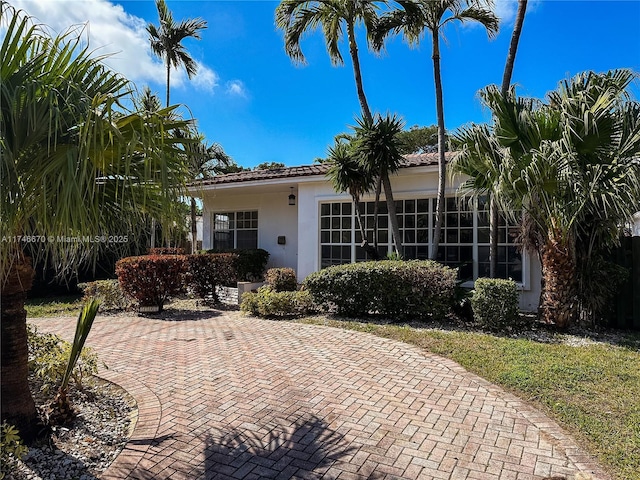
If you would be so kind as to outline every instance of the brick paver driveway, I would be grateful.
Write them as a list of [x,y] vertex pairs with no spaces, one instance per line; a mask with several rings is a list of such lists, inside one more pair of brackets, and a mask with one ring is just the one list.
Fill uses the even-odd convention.
[[[239,313],[194,312],[196,319],[177,321],[132,317],[98,317],[88,340],[109,368],[100,374],[126,388],[138,401],[139,419],[130,442],[103,477],[111,479],[256,479],[260,478],[387,479],[540,479],[549,475],[589,474],[586,478],[608,479],[599,468],[554,422],[508,393],[470,373],[453,362],[404,344],[353,331],[242,317]],[[72,339],[75,319],[34,319],[40,330],[56,332]]]

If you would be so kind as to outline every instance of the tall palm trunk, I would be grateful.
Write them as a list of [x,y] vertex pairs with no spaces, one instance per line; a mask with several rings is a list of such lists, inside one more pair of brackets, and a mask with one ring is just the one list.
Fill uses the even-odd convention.
[[382,177],[382,182],[384,189],[388,212],[393,234],[394,246],[395,253],[398,255],[402,255],[403,251],[402,244],[402,239],[400,234],[396,212],[395,203],[388,174],[386,172]]
[[357,220],[362,239],[361,247],[364,248],[370,260],[379,260],[379,255],[377,249],[377,245],[373,246],[368,242],[367,238],[366,229],[364,221],[360,207],[360,200],[359,196],[352,194],[352,197]]
[[445,197],[445,183],[446,173],[445,150],[445,126],[443,100],[442,83],[440,65],[439,40],[439,30],[435,28],[432,32],[432,56],[434,71],[434,80],[436,99],[436,105],[438,132],[438,164],[439,168],[438,173],[438,190],[436,208],[436,221],[430,258],[434,260],[437,258],[444,211]]
[[1,395],[1,419],[16,426],[21,437],[28,442],[34,439],[38,432],[38,418],[34,402],[29,389],[28,378],[28,351],[25,304],[26,294],[32,283],[34,272],[29,259],[23,257],[11,266],[8,277],[2,286],[1,299],[2,304],[0,321],[1,329]]
[[374,120],[368,104],[364,90],[363,85],[359,60],[357,43],[355,37],[354,26],[350,23],[348,26],[348,32],[349,50],[353,65],[354,76],[358,98],[362,109],[363,115],[367,120],[371,122]]
[[[510,85],[517,51],[527,6],[527,0],[518,0],[518,9],[506,61],[501,87],[502,96],[506,96]],[[498,206],[494,195],[490,195],[490,269],[489,276],[494,279],[497,275],[498,241],[499,215]]]
[[542,270],[544,289],[541,296],[540,314],[542,322],[553,323],[560,329],[565,329],[572,325],[577,317],[577,268],[575,254],[569,241],[563,236],[554,232],[550,232],[549,237],[546,241],[541,253]]
[[171,68],[170,62],[168,57],[167,59],[167,63],[166,84],[166,105],[167,109],[169,107],[170,97],[170,66]]

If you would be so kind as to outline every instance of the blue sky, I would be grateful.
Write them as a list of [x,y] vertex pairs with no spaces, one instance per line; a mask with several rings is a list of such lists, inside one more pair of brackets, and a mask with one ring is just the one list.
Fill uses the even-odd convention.
[[[296,67],[284,53],[282,35],[274,26],[275,1],[204,0],[198,1],[166,0],[176,20],[200,17],[209,23],[200,40],[185,40],[185,46],[200,66],[199,74],[190,81],[183,72],[172,72],[171,103],[184,104],[210,142],[218,142],[242,166],[251,167],[270,160],[291,166],[312,163],[316,157],[323,157],[336,134],[347,131],[359,109],[348,51],[343,47],[344,67],[332,67],[320,32],[310,33],[301,43],[308,65]],[[541,98],[561,80],[585,70],[603,71],[624,66],[640,72],[640,0],[580,1],[530,0],[512,80],[522,95]],[[165,80],[161,61],[151,54],[144,28],[148,22],[158,23],[155,5],[151,0],[126,1],[88,0],[9,0],[58,32],[77,23],[89,23],[84,37],[101,53],[113,53],[106,63],[132,80],[139,89],[148,84],[165,102]],[[500,84],[517,4],[516,0],[498,0],[496,8],[502,19],[499,36],[490,42],[481,27],[450,25],[444,33],[448,41],[441,46],[446,128],[450,131],[465,123],[491,120],[478,99],[477,91],[490,83]],[[433,125],[436,121],[430,39],[426,38],[418,48],[410,49],[400,38],[391,39],[381,57],[367,51],[364,41],[359,42],[365,91],[373,111],[399,113],[408,125]],[[634,97],[639,98],[640,84],[633,85]]]

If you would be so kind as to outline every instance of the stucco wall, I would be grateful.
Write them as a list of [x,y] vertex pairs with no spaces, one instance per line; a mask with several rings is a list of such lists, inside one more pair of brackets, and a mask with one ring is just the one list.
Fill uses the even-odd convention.
[[[212,213],[217,212],[252,210],[258,210],[258,247],[267,250],[270,254],[268,267],[286,267],[297,269],[298,265],[298,212],[298,207],[288,205],[287,196],[289,192],[279,193],[240,194],[227,191],[218,191],[214,193],[206,193],[203,200],[204,210],[203,220],[204,228],[203,249],[212,249],[211,231]],[[286,244],[282,245],[277,244],[278,236],[285,236]]]

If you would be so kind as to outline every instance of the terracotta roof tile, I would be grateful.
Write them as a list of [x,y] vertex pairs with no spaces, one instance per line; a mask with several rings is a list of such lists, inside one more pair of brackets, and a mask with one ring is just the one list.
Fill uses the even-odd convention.
[[[216,176],[209,179],[194,183],[193,185],[204,186],[247,182],[271,179],[302,177],[321,175],[325,175],[329,167],[328,164],[316,163],[318,164],[272,169],[245,171]],[[438,161],[438,153],[425,153],[423,154],[414,154],[405,156],[402,167],[405,168],[422,166],[437,165]],[[452,152],[447,152],[447,162],[452,157]]]

